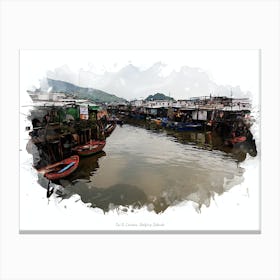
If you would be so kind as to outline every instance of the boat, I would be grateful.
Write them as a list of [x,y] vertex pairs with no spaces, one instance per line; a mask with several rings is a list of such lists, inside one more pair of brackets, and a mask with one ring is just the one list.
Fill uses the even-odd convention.
[[106,141],[102,140],[104,141],[91,141],[84,145],[80,145],[78,146],[73,148],[72,151],[77,153],[80,156],[90,156],[94,154],[98,153],[102,151],[106,143]]
[[151,123],[154,123],[159,126],[160,124],[161,126],[162,120],[159,118],[155,118],[157,119],[151,119]]
[[237,136],[239,137],[235,137],[231,139],[232,144],[234,144],[244,142],[247,140],[246,136]]
[[238,136],[230,138],[229,138],[225,140],[225,144],[228,145],[234,145],[240,143],[246,142],[247,139],[246,136]]
[[202,129],[202,125],[201,124],[193,123],[174,122],[171,122],[167,124],[166,127],[173,129],[177,131],[192,131]]
[[105,127],[104,132],[106,137],[109,137],[112,132],[113,132],[116,127],[116,123],[114,122],[109,124]]
[[67,177],[69,175],[74,172],[77,168],[79,164],[79,157],[78,155],[74,155],[59,162],[49,165],[38,170],[38,173],[40,173],[44,175],[47,179],[51,180],[55,180]]
[[197,124],[189,123],[190,124],[184,123],[182,123],[175,128],[178,131],[189,131],[198,130],[202,128],[202,125],[201,124]]
[[115,123],[121,125],[123,125],[123,120],[115,116],[111,116],[113,117],[109,119],[109,123]]

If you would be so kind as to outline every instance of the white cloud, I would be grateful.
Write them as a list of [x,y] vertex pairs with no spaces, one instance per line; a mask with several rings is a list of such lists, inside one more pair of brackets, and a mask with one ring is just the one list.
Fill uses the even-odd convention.
[[79,85],[101,89],[128,99],[137,98],[150,94],[154,91],[162,91],[167,94],[170,92],[174,98],[185,98],[191,95],[208,95],[212,93],[221,95],[228,94],[229,85],[236,91],[233,95],[238,96],[243,92],[249,91],[258,96],[259,72],[258,50],[252,50],[129,50],[83,50],[72,51],[68,50],[52,51],[41,51],[22,51],[21,56],[22,69],[28,73],[23,80],[26,85],[36,85],[37,81],[45,76],[55,79],[64,80]]

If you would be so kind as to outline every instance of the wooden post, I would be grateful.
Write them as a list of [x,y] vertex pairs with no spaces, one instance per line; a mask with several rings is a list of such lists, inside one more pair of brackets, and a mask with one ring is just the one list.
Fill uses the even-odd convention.
[[60,135],[58,146],[60,158],[60,160],[63,160],[63,155],[62,144],[61,137]]

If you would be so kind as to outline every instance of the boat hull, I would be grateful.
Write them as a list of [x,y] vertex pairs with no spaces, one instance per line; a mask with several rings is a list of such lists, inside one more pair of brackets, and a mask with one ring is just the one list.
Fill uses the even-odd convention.
[[113,132],[116,127],[116,123],[112,123],[106,130],[105,128],[104,134],[105,132],[105,137],[109,137],[112,132]]
[[38,172],[44,175],[47,179],[52,180],[56,180],[64,178],[68,176],[76,170],[79,164],[79,156],[75,155],[68,158],[54,164],[52,164],[38,170]]
[[176,128],[175,129],[175,130],[180,131],[193,131],[202,129],[202,126],[200,125],[187,125],[183,126],[180,126]]
[[237,136],[239,137],[235,137],[227,139],[226,138],[225,144],[231,146],[241,143],[247,142],[245,141],[247,140],[246,136]]
[[170,128],[177,131],[193,131],[200,130],[202,129],[202,125],[201,124],[189,123],[168,123],[164,126]]
[[92,141],[94,142],[89,142],[88,144],[75,147],[73,150],[75,152],[80,156],[84,157],[85,156],[90,156],[98,153],[102,151],[106,143],[105,141]]

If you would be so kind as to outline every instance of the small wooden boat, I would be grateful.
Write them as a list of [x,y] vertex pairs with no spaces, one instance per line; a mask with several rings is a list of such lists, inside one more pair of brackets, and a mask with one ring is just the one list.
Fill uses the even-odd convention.
[[225,144],[228,145],[234,145],[238,143],[242,143],[246,141],[247,140],[246,136],[236,136],[238,137],[233,137],[225,140]]
[[75,155],[54,164],[49,165],[38,170],[38,172],[43,174],[47,179],[51,180],[55,180],[60,179],[66,177],[72,173],[76,170],[79,164],[79,156]]
[[116,127],[116,123],[114,122],[109,124],[105,127],[104,132],[106,137],[109,137],[112,132],[113,132]]
[[102,151],[106,143],[106,141],[102,140],[104,141],[91,141],[88,143],[84,145],[80,145],[72,149],[73,152],[75,152],[80,156],[89,156],[97,153]]
[[230,140],[232,144],[240,143],[243,142],[244,142],[248,139],[244,136],[237,136],[239,137],[234,137],[231,139]]
[[198,130],[202,128],[202,125],[200,124],[184,124],[182,125],[177,127],[177,131],[189,131]]
[[171,124],[170,128],[171,128],[177,131],[193,131],[202,129],[202,125],[201,124],[191,123],[185,123],[179,122],[177,123]]

